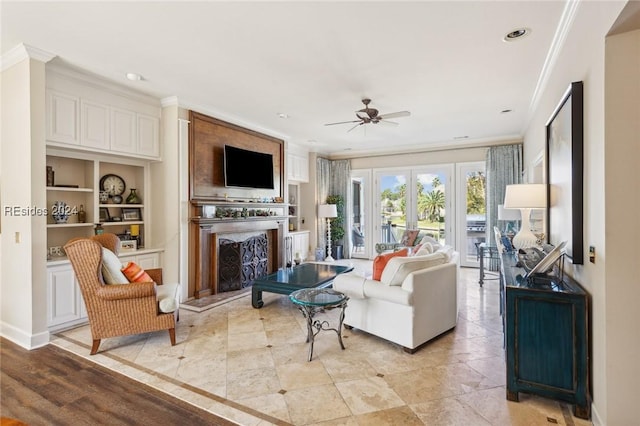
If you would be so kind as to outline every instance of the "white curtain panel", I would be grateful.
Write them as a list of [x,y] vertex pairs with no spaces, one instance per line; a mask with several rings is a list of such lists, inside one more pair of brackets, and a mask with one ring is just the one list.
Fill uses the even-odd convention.
[[[330,192],[331,178],[331,162],[327,159],[318,157],[316,166],[317,174],[316,196],[317,204],[324,204]],[[317,219],[317,236],[318,246],[326,249],[327,245],[326,236],[327,238],[326,225],[326,220],[322,219]]]
[[343,240],[343,258],[350,258],[351,248],[347,230],[349,221],[348,218],[349,211],[348,206],[352,205],[349,198],[350,172],[350,160],[335,160],[331,162],[331,177],[330,194],[335,195],[342,195],[344,202],[344,209],[343,213],[344,217],[343,226],[345,232]]
[[[513,145],[507,145],[490,147],[487,152],[486,159],[486,242],[494,241],[493,229],[498,223],[498,205],[504,204],[504,199],[506,186],[512,184],[518,184],[522,182],[523,161],[522,144],[517,144]],[[490,270],[495,270],[495,265],[489,265]]]

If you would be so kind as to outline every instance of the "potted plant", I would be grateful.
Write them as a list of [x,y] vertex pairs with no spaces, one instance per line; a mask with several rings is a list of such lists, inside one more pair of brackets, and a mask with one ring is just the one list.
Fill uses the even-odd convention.
[[330,219],[331,234],[332,240],[332,251],[334,259],[342,259],[343,255],[343,239],[345,234],[344,225],[345,216],[344,209],[344,197],[341,195],[329,195],[326,200],[326,204],[336,204],[337,217]]

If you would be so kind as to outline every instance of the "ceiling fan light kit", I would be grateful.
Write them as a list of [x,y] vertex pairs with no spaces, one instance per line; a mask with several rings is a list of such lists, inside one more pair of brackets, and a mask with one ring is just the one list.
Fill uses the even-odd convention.
[[371,123],[376,124],[381,123],[391,125],[398,125],[398,123],[387,120],[390,118],[397,118],[410,116],[410,111],[402,111],[380,115],[378,109],[369,107],[371,100],[366,98],[361,100],[365,106],[364,108],[356,111],[355,114],[358,119],[354,120],[330,123],[324,125],[335,125],[340,124],[357,123],[347,131],[348,133],[357,127],[362,125]]

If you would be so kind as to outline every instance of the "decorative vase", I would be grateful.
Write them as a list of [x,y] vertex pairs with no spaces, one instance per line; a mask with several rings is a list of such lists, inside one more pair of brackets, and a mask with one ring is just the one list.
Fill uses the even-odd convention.
[[116,204],[121,204],[123,200],[123,197],[119,195],[113,195],[111,198],[113,203]]
[[78,222],[81,223],[85,223],[86,221],[86,213],[84,209],[84,207],[81,203],[78,213]]
[[138,196],[135,188],[131,188],[130,193],[126,199],[126,203],[129,204],[140,204],[141,202],[140,198]]
[[56,224],[62,224],[67,223],[69,216],[69,209],[67,204],[63,201],[55,201],[52,207],[52,217]]

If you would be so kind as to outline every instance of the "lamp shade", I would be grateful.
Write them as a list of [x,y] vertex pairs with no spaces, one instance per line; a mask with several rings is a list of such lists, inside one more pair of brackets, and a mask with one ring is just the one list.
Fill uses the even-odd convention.
[[498,220],[511,221],[519,221],[521,218],[521,214],[519,210],[517,209],[505,209],[503,204],[499,204],[501,205],[498,205]]
[[505,193],[504,206],[505,209],[519,209],[523,208],[536,209],[542,209],[546,208],[546,184],[515,184],[513,185],[507,185]]
[[318,216],[321,218],[332,218],[337,217],[337,208],[335,204],[322,204],[318,206]]

